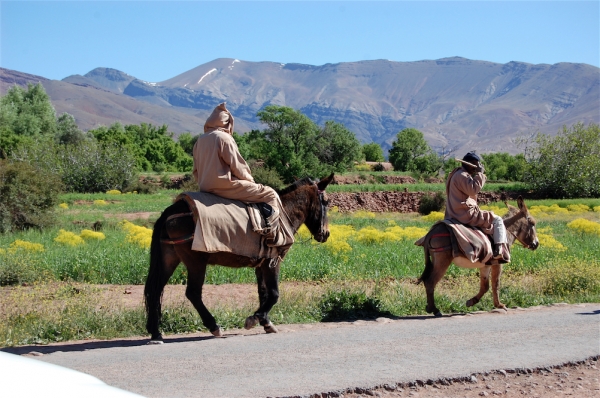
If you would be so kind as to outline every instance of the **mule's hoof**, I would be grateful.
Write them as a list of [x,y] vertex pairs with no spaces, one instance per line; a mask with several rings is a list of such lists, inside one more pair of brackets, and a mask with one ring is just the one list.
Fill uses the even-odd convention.
[[264,329],[266,333],[278,333],[278,331],[275,327],[270,321],[268,324],[264,326]]
[[436,311],[433,315],[436,317],[441,317],[444,315],[439,311],[440,310]]
[[477,304],[479,301],[476,297],[470,299],[466,302],[466,306],[468,307],[471,307]]
[[223,337],[223,330],[219,325],[216,329],[211,331],[211,334],[216,337]]
[[244,328],[248,330],[252,329],[255,326],[260,322],[256,316],[250,316],[246,319],[245,323]]
[[149,341],[148,341],[147,345],[159,345],[164,344],[164,341],[162,340],[151,340]]

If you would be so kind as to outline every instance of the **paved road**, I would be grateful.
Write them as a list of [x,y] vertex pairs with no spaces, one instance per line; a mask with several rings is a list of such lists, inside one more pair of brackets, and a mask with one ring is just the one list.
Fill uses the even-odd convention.
[[35,349],[46,354],[35,358],[91,374],[111,385],[150,397],[239,397],[298,396],[341,390],[351,387],[372,387],[383,384],[462,376],[489,370],[538,367],[585,359],[600,354],[600,304],[566,305],[511,310],[507,313],[480,313],[466,316],[416,317],[347,323],[281,326],[278,334],[262,334],[257,328],[250,335],[234,330],[224,338],[209,338],[205,335],[169,337],[164,345],[145,345],[145,340],[123,340],[110,342],[73,344]]

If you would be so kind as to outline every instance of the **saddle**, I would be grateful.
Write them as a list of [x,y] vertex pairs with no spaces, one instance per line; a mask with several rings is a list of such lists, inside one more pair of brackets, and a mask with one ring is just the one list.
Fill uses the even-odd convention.
[[[464,257],[472,264],[492,265],[510,261],[510,254],[509,250],[504,250],[504,259],[498,260],[493,260],[492,241],[490,235],[486,235],[481,229],[463,224],[453,219],[445,219],[433,225],[428,234],[416,241],[414,245],[421,246],[428,244],[429,248],[434,251],[451,251],[454,258]],[[446,234],[440,234],[435,232],[437,224],[444,224],[449,232]],[[449,237],[451,245],[444,245],[444,241],[447,244]]]
[[178,196],[176,200],[184,200],[191,210],[196,227],[191,249],[208,253],[227,252],[252,258],[283,258],[294,241],[291,227],[287,217],[278,217],[278,212],[266,203],[257,203],[247,204],[241,201],[226,199],[210,193],[202,192],[184,192]]

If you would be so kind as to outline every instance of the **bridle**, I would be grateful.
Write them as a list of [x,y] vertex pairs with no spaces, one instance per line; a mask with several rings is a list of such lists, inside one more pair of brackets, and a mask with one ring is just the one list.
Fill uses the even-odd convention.
[[[524,242],[514,233],[507,228],[506,230],[525,248],[528,249],[530,249],[531,245]],[[529,217],[526,217],[527,222],[529,223]]]

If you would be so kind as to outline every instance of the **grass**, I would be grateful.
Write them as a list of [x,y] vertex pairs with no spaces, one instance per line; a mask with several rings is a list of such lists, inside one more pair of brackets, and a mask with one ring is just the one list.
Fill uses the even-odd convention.
[[[108,302],[99,304],[96,284],[143,284],[148,266],[147,234],[160,211],[170,204],[177,192],[162,191],[155,195],[63,195],[62,200],[67,205],[59,208],[60,224],[44,232],[32,231],[0,235],[0,283],[7,286],[0,289],[0,346],[6,346],[92,338],[112,338],[145,334],[143,308],[121,308]],[[326,244],[316,244],[303,229],[282,265],[281,281],[308,284],[314,288],[289,291],[283,290],[280,301],[271,312],[271,318],[277,324],[424,314],[425,296],[423,287],[413,283],[423,270],[423,251],[412,243],[434,223],[416,214],[376,214],[365,211],[342,213],[332,210],[330,214],[331,237]],[[538,221],[538,232],[542,245],[535,253],[515,245],[512,252],[512,263],[504,267],[500,298],[506,305],[523,307],[558,302],[600,302],[600,238],[594,226],[600,224],[600,199],[580,199],[576,200],[528,201],[528,206]],[[467,309],[464,302],[476,293],[478,286],[478,271],[452,266],[436,291],[436,305],[445,313],[492,309],[491,295],[487,294],[477,306]],[[188,303],[165,308],[163,329],[167,334],[203,330],[199,317]],[[253,270],[209,267],[207,284],[256,283]],[[229,305],[211,309],[220,324],[227,328],[240,327],[243,319],[254,311],[254,307]],[[57,242],[62,230],[69,233],[84,241],[74,246]],[[80,238],[98,221],[102,226],[103,238]],[[180,266],[170,283],[186,283],[185,268]],[[134,214],[141,211],[152,213],[149,219],[136,219]]]

